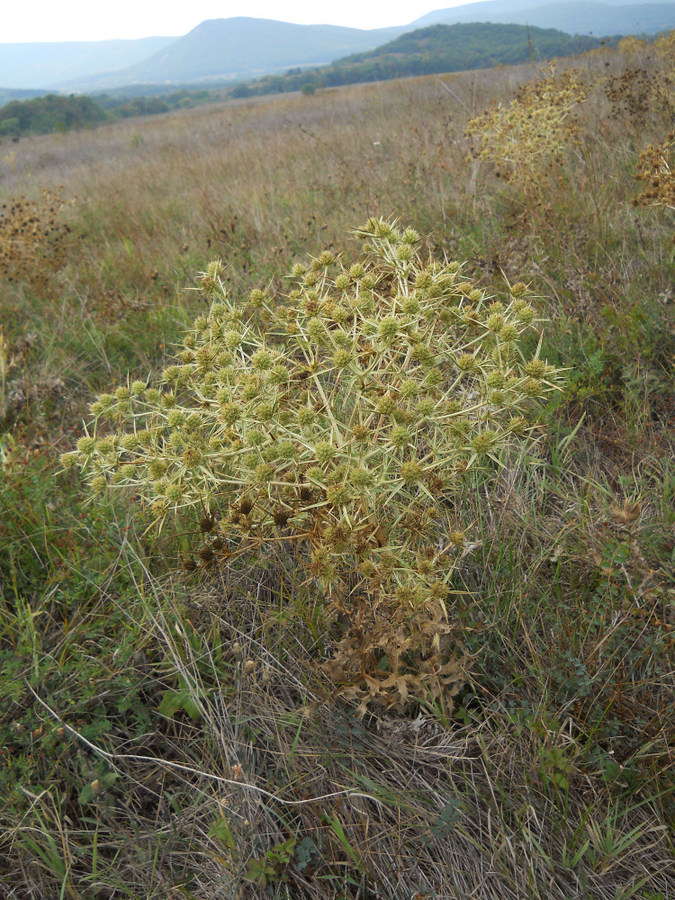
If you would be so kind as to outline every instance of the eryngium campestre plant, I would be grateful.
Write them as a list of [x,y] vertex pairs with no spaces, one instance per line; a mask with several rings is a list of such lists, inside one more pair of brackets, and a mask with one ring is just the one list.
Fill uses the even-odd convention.
[[417,232],[373,218],[356,233],[367,241],[359,260],[349,265],[329,251],[293,268],[294,288],[283,299],[255,289],[246,302],[229,296],[221,280],[222,264],[214,261],[201,276],[201,287],[210,301],[209,313],[196,319],[175,364],[165,369],[157,388],[138,380],[101,396],[92,404],[93,422],[65,462],[81,466],[93,492],[131,485],[159,520],[171,514],[201,522],[200,567],[237,558],[271,558],[285,545],[318,586],[326,614],[339,611],[341,627],[327,670],[346,695],[357,699],[362,713],[372,702],[401,708],[411,699],[452,698],[462,681],[449,597],[454,563],[464,543],[449,501],[471,468],[496,469],[507,447],[530,439],[529,411],[555,386],[557,373],[537,355],[526,360],[521,353],[521,337],[538,326],[524,284],[515,284],[496,300],[463,274],[461,264],[422,259]]
[[511,183],[534,184],[542,168],[576,141],[575,125],[571,117],[572,111],[586,99],[589,90],[582,80],[579,70],[569,69],[557,76],[553,65],[544,70],[545,76],[526,83],[508,106],[498,106],[469,121],[466,130],[467,137],[476,136],[478,140],[473,152],[475,157],[493,161]]

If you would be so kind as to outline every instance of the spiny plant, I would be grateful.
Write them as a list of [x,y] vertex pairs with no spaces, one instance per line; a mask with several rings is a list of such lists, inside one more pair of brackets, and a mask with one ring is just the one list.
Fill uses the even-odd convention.
[[634,202],[636,206],[659,206],[675,210],[675,174],[673,162],[673,150],[675,138],[675,133],[671,132],[661,144],[650,144],[639,154],[636,177],[643,185],[643,189]]
[[93,423],[62,462],[85,471],[92,494],[131,485],[160,523],[170,514],[193,524],[203,543],[188,569],[272,558],[283,548],[319,587],[325,614],[333,623],[334,655],[324,668],[364,713],[371,703],[402,708],[412,699],[450,700],[462,684],[458,638],[451,614],[452,572],[464,543],[452,498],[471,469],[496,470],[508,447],[532,438],[527,414],[556,384],[558,373],[536,353],[526,359],[521,338],[538,326],[525,284],[513,284],[496,300],[463,274],[461,263],[423,259],[418,233],[375,217],[355,233],[367,242],[358,260],[350,265],[329,251],[293,268],[294,287],[285,298],[255,289],[246,301],[227,295],[221,262],[213,262],[202,275],[200,287],[210,302],[209,312],[196,320],[174,365],[167,366],[156,388],[138,379],[102,395],[92,404]]
[[578,69],[569,69],[559,74],[552,65],[544,70],[544,76],[525,84],[507,106],[500,105],[467,122],[466,136],[477,136],[478,144],[474,151],[474,157],[493,161],[509,182],[534,183],[539,172],[551,159],[557,157],[575,138],[575,128],[571,113],[587,96],[588,90]]
[[0,206],[0,274],[12,282],[26,282],[37,290],[44,290],[48,285],[52,274],[64,265],[69,251],[67,240],[71,234],[70,227],[60,219],[65,203],[58,194],[45,190],[39,200],[30,200],[22,195]]
[[[632,37],[625,38],[619,42],[618,49],[630,58],[642,57],[640,63],[627,66],[619,74],[608,76],[604,86],[605,93],[612,106],[612,117],[632,127],[643,128],[650,114],[659,113],[665,116],[668,121],[672,121],[675,110],[675,30],[659,35],[649,47],[645,42]],[[649,66],[649,49],[651,57],[656,59],[658,66],[656,70]]]

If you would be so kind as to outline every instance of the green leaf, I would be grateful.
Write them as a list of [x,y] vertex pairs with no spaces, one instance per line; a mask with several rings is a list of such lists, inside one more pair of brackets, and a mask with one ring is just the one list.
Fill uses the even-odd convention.
[[237,859],[236,847],[236,843],[226,818],[222,817],[214,822],[209,831],[209,835],[214,837],[222,843],[224,847],[230,851],[234,859]]

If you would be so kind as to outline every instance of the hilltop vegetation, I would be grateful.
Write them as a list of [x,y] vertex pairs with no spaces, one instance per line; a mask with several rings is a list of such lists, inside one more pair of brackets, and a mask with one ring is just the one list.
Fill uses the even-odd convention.
[[598,38],[572,36],[550,29],[546,30],[517,25],[479,24],[435,25],[402,35],[374,50],[343,58],[328,66],[288,72],[285,76],[269,76],[237,86],[231,94],[238,97],[299,90],[305,85],[327,87],[427,74],[460,71],[521,62],[532,59],[543,60],[556,56],[562,57],[597,47],[607,42]]
[[42,97],[38,97],[23,101],[13,100],[0,109],[0,136],[16,136],[32,133],[36,134],[63,131],[95,125],[103,121],[107,118],[101,107],[89,97],[81,96],[63,97],[53,94]]
[[673,27],[675,23],[672,3],[622,2],[614,4],[574,0],[554,3],[537,0],[479,0],[479,1],[430,12],[411,24],[418,27],[439,23],[477,22],[512,23],[550,29],[558,29],[569,34],[590,34],[594,35],[613,34],[627,35],[634,34],[653,34]]
[[553,29],[530,28],[518,25],[498,25],[487,23],[435,25],[405,34],[371,52],[351,56],[341,62],[357,63],[401,55],[427,58],[428,64],[434,66],[450,62],[453,68],[447,71],[458,71],[480,67],[484,68],[491,64],[512,64],[525,61],[530,58],[540,61],[556,56],[572,55],[599,46],[600,39],[577,35],[572,36]]
[[422,896],[482,900],[666,900],[672,891],[673,347],[675,34],[649,45],[631,39],[566,62],[395,80],[309,96],[282,96],[114,122],[107,128],[29,137],[0,147],[0,890],[17,897],[352,900]]
[[153,115],[176,109],[191,107],[213,99],[213,94],[205,90],[177,90],[156,95],[151,92],[149,96],[133,96],[102,94],[91,97],[84,95],[63,96],[51,94],[26,100],[13,100],[0,109],[0,137],[16,137],[34,134],[46,134],[88,128],[120,118]]

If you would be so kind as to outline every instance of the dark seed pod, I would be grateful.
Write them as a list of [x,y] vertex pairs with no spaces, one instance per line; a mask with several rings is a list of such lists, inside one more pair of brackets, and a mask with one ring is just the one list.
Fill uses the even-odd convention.
[[284,527],[287,523],[292,514],[291,510],[284,509],[283,507],[278,507],[274,510],[273,517],[275,524],[279,527]]

